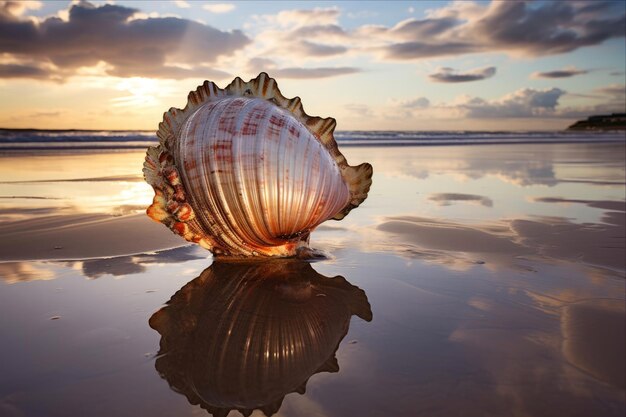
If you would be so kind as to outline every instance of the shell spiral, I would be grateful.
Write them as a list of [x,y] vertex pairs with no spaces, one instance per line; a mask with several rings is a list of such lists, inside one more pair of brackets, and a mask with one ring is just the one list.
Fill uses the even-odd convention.
[[208,81],[189,95],[189,102],[185,110],[171,109],[166,113],[157,133],[161,142],[158,146],[149,148],[144,166],[144,176],[156,191],[153,203],[147,210],[148,215],[190,241],[198,243],[218,255],[249,256],[293,256],[299,247],[307,246],[310,232],[321,223],[331,218],[340,219],[365,199],[371,184],[372,167],[366,163],[352,168],[339,151],[333,136],[335,120],[310,117],[304,113],[299,98],[288,100],[281,95],[273,79],[263,73],[246,84],[239,77],[223,90]]

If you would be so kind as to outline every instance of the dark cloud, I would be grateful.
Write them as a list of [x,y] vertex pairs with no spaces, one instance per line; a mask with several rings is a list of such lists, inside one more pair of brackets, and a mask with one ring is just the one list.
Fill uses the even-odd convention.
[[[626,20],[624,14],[616,16],[612,14],[600,15],[595,13],[577,14],[575,7],[567,2],[547,2],[540,5],[531,5],[525,2],[494,2],[490,6],[486,15],[476,23],[475,34],[484,39],[488,39],[493,46],[508,49],[517,49],[530,55],[545,55],[569,52],[584,46],[594,45],[614,37],[624,37]],[[593,12],[603,12],[605,9],[597,9]]]
[[305,79],[325,78],[356,73],[360,72],[360,69],[353,67],[328,67],[306,68],[297,68],[284,68],[272,70],[272,74],[282,78]]
[[347,32],[340,26],[335,24],[329,24],[325,25],[309,25],[300,27],[290,32],[290,36],[294,36],[300,38],[308,39],[313,38],[322,38],[331,36],[344,38],[348,36]]
[[[68,22],[56,17],[49,17],[37,24],[30,20],[24,20],[4,9],[0,13],[0,53],[6,53],[22,59],[34,59],[53,64],[62,72],[70,74],[79,67],[93,66],[103,61],[110,66],[109,73],[120,76],[142,76],[176,78],[198,76],[198,64],[214,63],[219,56],[227,56],[251,42],[240,30],[225,32],[194,21],[172,17],[137,19],[131,20],[139,10],[122,6],[107,4],[97,7],[87,2],[81,2],[70,7]],[[178,67],[169,62],[185,63],[195,69]],[[20,72],[20,68],[6,68],[7,74]],[[224,77],[225,73],[217,72],[211,75]],[[31,68],[34,74],[42,77],[42,73]],[[201,74],[206,75],[207,71],[203,69]],[[21,68],[22,72],[29,69]]]
[[558,54],[573,51],[581,47],[599,44],[611,38],[624,37],[626,29],[626,18],[624,12],[609,2],[600,2],[583,5],[569,2],[552,2],[534,3],[518,1],[500,2],[495,1],[485,6],[474,5],[473,14],[458,10],[464,5],[452,5],[435,10],[437,17],[430,17],[425,19],[405,21],[392,28],[376,28],[370,32],[391,39],[390,44],[380,48],[387,59],[412,59],[498,50],[508,52],[534,56]]
[[444,17],[446,18],[437,18],[421,20],[416,20],[412,19],[401,22],[393,28],[391,30],[392,33],[411,39],[418,39],[426,37],[430,37],[438,35],[458,25],[460,21],[454,18]]
[[465,72],[458,72],[451,68],[441,68],[435,73],[428,76],[433,81],[437,82],[452,83],[477,81],[492,77],[496,72],[496,67],[487,67],[485,68],[477,69]]
[[11,64],[0,64],[0,78],[38,78],[42,79],[49,78],[51,75],[49,71],[40,67],[33,65]]
[[532,78],[551,78],[549,79],[558,78],[567,78],[582,74],[586,74],[590,72],[588,70],[584,70],[573,68],[569,68],[571,69],[566,69],[556,70],[544,72],[536,72],[532,74]]
[[256,57],[249,60],[247,68],[250,73],[257,73],[263,71],[268,73],[273,77],[297,79],[306,79],[325,78],[356,73],[360,72],[360,69],[352,67],[321,67],[307,68],[291,67],[281,68],[277,66],[275,62],[269,59]]
[[615,2],[605,1],[596,1],[598,0],[592,2],[586,3],[579,2],[572,5],[576,8],[576,14],[594,13],[596,12],[609,10],[612,5],[613,7]]
[[408,59],[434,57],[445,55],[453,55],[470,53],[478,51],[477,47],[473,44],[461,42],[448,42],[440,44],[427,43],[415,41],[416,42],[405,42],[392,44],[384,48],[386,57],[394,59]]

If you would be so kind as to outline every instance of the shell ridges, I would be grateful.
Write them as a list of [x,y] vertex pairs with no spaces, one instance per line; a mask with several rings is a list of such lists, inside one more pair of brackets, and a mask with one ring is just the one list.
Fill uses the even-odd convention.
[[[336,122],[333,118],[312,117],[306,114],[299,97],[288,99],[282,95],[274,79],[263,72],[247,83],[238,77],[223,89],[207,80],[195,90],[190,92],[184,109],[171,108],[164,115],[157,132],[159,145],[149,148],[144,165],[144,178],[155,190],[155,198],[146,213],[153,219],[166,225],[175,233],[212,251],[216,254],[250,256],[282,256],[294,253],[297,247],[307,244],[310,231],[327,218],[339,220],[364,201],[371,185],[372,167],[366,163],[352,168],[339,150],[334,137]],[[319,164],[325,164],[337,178],[343,178],[342,185],[335,179],[318,179],[323,185],[345,188],[332,202],[327,203],[327,197],[318,196],[311,201],[291,200],[288,195],[291,189],[280,187],[270,192],[271,184],[264,185],[262,173],[244,172],[246,161],[241,146],[251,147],[249,138],[244,146],[232,143],[232,149],[221,148],[220,139],[213,135],[211,148],[198,148],[195,137],[208,134],[206,118],[210,118],[212,114],[221,114],[217,130],[210,135],[233,133],[243,135],[250,122],[255,130],[263,130],[255,119],[255,111],[277,118],[274,126],[263,125],[271,145],[258,145],[268,153],[273,146],[295,146],[299,151],[308,153],[297,158],[300,162],[294,166],[294,160],[283,161],[272,154],[267,156],[286,170],[284,180],[304,175],[303,170],[310,169],[317,170]],[[253,229],[246,223],[251,205],[259,209],[256,198],[270,198],[278,204],[293,204],[293,210],[308,210],[319,222],[308,225],[291,212],[285,214],[294,227],[286,226],[278,213],[257,213]],[[184,188],[201,176],[212,177],[209,184],[204,179],[193,187],[209,188],[208,195],[200,199]],[[264,233],[285,240],[283,245],[277,244],[274,238],[261,238],[254,227],[263,228]],[[251,175],[257,178],[259,190],[247,193]],[[317,145],[290,144],[301,140],[299,130],[306,133],[306,140]],[[206,152],[213,153],[220,158],[208,160],[200,155]],[[224,170],[224,163],[239,167],[230,173]],[[214,203],[218,201],[231,201],[230,206],[222,208]],[[233,118],[237,111],[249,118],[244,121]],[[225,182],[232,183],[234,188],[220,189]],[[292,130],[288,133],[276,133],[270,129]],[[233,213],[245,221],[239,223],[233,219]],[[319,160],[318,152],[328,155]],[[195,152],[180,147],[195,147]],[[285,121],[286,113],[293,122]],[[244,110],[249,103],[253,110]],[[203,207],[213,207],[208,213]],[[287,182],[285,186],[298,187]],[[201,121],[193,119],[198,114]]]

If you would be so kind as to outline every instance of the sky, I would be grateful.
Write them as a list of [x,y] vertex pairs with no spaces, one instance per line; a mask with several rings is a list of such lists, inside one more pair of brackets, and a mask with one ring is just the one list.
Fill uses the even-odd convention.
[[169,107],[185,107],[187,94],[208,78],[224,88],[237,75],[247,81],[263,70],[275,79],[285,97],[299,96],[308,115],[336,118],[338,130],[557,130],[590,115],[626,111],[626,3],[622,1],[407,1],[206,2],[180,1],[0,1],[0,128],[155,130]]

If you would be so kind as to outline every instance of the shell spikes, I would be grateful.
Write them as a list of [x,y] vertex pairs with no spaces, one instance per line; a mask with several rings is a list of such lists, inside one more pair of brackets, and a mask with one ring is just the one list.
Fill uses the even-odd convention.
[[275,80],[262,73],[247,83],[237,76],[224,90],[208,80],[189,94],[185,109],[171,108],[164,116],[157,132],[159,144],[148,149],[143,171],[145,179],[155,189],[155,196],[147,214],[187,240],[199,244],[219,256],[293,256],[302,248],[307,248],[310,231],[329,218],[340,220],[366,199],[372,180],[372,166],[367,163],[351,167],[339,150],[333,135],[336,124],[334,119],[308,116],[304,111],[299,97],[288,99],[281,94]]

